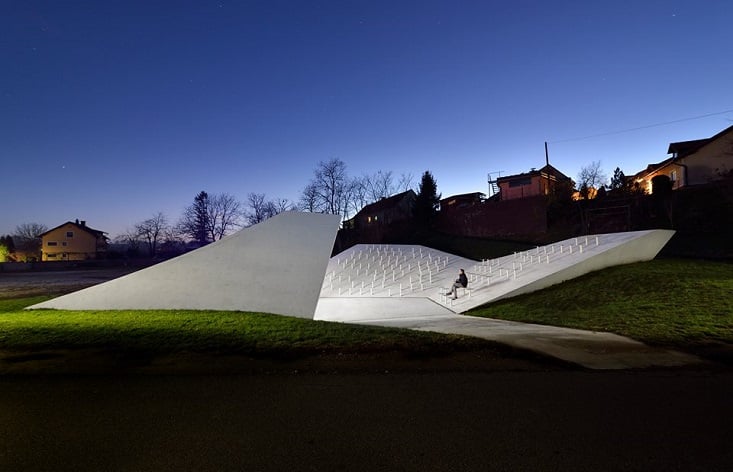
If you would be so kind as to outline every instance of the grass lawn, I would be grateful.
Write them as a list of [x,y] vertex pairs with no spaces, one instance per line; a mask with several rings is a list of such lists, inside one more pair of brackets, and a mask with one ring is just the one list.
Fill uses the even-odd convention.
[[[476,338],[389,328],[353,325],[247,312],[163,310],[73,311],[44,310],[24,311],[24,307],[48,299],[51,295],[26,298],[0,299],[0,349],[5,351],[74,350],[106,349],[155,355],[182,352],[243,355],[258,359],[295,359],[318,355],[398,353],[404,357],[427,358],[457,353],[492,352],[498,357],[527,356],[517,350]],[[670,347],[733,363],[733,264],[695,260],[661,259],[649,262],[613,267],[537,292],[498,302],[469,311],[469,315],[617,333],[654,345]]]
[[723,344],[733,345],[733,264],[698,260],[660,259],[646,262],[613,267],[533,293],[490,304],[471,311],[470,315],[599,331],[606,331],[628,336],[652,345],[667,346],[693,351],[702,350]]
[[0,300],[0,347],[5,350],[26,351],[45,349],[109,349],[155,353],[187,352],[217,354],[239,354],[256,358],[285,359],[303,357],[316,354],[401,352],[409,356],[429,356],[476,350],[496,350],[508,353],[510,349],[504,349],[491,342],[475,338],[386,328],[352,325],[249,312],[164,310],[71,311],[47,310],[22,311],[22,308],[51,297],[35,297],[22,299]]

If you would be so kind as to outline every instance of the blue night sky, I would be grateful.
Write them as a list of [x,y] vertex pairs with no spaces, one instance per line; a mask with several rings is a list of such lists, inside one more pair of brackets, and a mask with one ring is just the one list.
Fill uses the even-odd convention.
[[592,1],[199,1],[94,1],[3,1],[0,17],[0,155],[3,165],[1,234],[11,234],[20,223],[37,222],[51,227],[78,218],[113,237],[161,210],[174,223],[199,191],[229,193],[243,201],[250,192],[297,201],[319,161],[341,158],[352,176],[383,171],[412,174],[415,187],[425,169],[431,171],[443,196],[487,190],[487,173],[501,171],[503,176],[544,166],[544,141],[549,141],[550,163],[574,179],[581,167],[598,159],[609,176],[617,165],[628,175],[665,158],[669,142],[709,137],[732,124],[733,118],[731,35],[732,2],[728,0]]

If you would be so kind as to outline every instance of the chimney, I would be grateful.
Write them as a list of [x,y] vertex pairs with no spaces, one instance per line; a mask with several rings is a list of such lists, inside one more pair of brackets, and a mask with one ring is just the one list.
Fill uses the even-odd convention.
[[85,220],[81,220],[81,222],[80,223],[82,227],[85,227],[86,226],[86,222]]

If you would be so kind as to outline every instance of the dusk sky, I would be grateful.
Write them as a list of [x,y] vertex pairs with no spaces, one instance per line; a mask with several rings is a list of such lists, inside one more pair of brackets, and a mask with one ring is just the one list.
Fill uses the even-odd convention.
[[443,196],[487,190],[487,173],[500,171],[504,176],[544,166],[544,141],[549,142],[550,163],[574,180],[582,166],[598,159],[609,176],[618,165],[628,176],[665,157],[669,142],[710,137],[733,124],[732,2],[728,0],[546,1],[110,1],[0,1],[0,155],[3,166],[0,234],[12,234],[18,224],[36,222],[52,227],[77,218],[113,237],[161,210],[173,224],[198,192],[229,193],[243,201],[250,191],[297,202],[320,160],[343,159],[350,177],[380,171],[412,175],[416,187],[424,170],[431,171]]

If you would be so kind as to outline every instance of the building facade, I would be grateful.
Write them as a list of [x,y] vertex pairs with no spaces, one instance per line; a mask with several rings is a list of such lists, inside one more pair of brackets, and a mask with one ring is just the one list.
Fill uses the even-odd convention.
[[571,180],[552,166],[548,164],[538,170],[533,168],[530,172],[497,178],[496,181],[499,188],[500,197],[502,201],[552,194],[558,183]]
[[79,261],[102,258],[106,252],[107,246],[107,238],[104,232],[87,227],[85,221],[76,220],[74,223],[70,221],[56,227],[40,235],[42,241],[41,256],[41,261]]
[[673,190],[688,186],[706,184],[719,179],[726,173],[733,170],[733,125],[710,138],[688,141],[670,143],[668,150],[670,157],[663,161],[655,164],[649,164],[646,169],[634,175],[632,180],[648,193],[652,193],[652,179],[658,176],[665,176],[670,180]]

